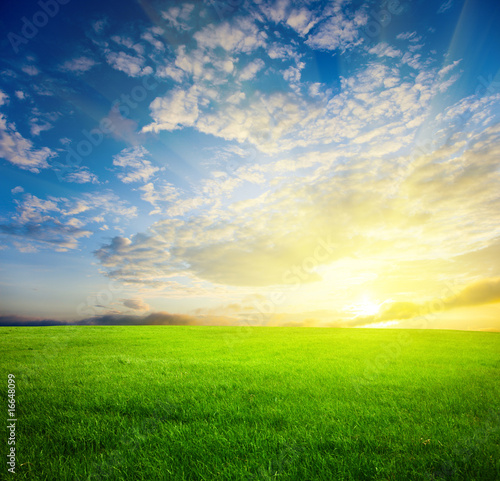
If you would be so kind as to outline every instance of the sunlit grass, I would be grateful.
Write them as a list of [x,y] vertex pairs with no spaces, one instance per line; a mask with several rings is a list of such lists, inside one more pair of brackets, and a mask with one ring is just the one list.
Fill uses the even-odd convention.
[[[17,479],[50,480],[248,480],[253,479],[310,480],[500,480],[500,334],[491,333],[444,331],[408,331],[404,339],[398,330],[202,327],[150,327],[1,328],[1,373],[6,387],[8,372],[17,375]],[[1,391],[1,400],[7,411],[7,387]]]

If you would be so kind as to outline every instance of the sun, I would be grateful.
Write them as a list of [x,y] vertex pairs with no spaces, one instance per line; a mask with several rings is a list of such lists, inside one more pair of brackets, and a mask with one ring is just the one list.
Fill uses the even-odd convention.
[[378,313],[380,308],[380,305],[372,301],[368,295],[364,295],[353,307],[353,311],[354,311],[356,315],[365,316],[374,315]]

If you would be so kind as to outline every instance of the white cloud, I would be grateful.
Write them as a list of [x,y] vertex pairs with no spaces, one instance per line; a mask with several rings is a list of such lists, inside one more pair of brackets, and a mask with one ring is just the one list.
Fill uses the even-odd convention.
[[71,60],[66,61],[60,68],[64,71],[68,71],[76,73],[81,73],[85,72],[89,70],[97,64],[93,59],[86,57],[79,57]]
[[451,8],[453,4],[453,0],[448,0],[443,3],[442,3],[437,12],[438,14],[443,13],[450,9]]
[[[22,251],[36,249],[37,246],[50,247],[60,251],[77,248],[79,238],[91,236],[91,232],[76,226],[74,220],[70,219],[66,222],[59,220],[58,215],[61,211],[55,200],[44,200],[29,194],[25,194],[22,201],[16,201],[18,208],[17,214],[13,216],[12,222],[5,224],[0,224],[0,233],[17,239],[18,248]],[[18,242],[21,237],[25,242]]]
[[142,129],[145,132],[151,131],[156,132],[160,130],[173,130],[178,129],[184,126],[193,126],[198,118],[199,113],[198,106],[198,94],[199,90],[196,86],[192,86],[186,91],[180,88],[176,88],[171,91],[163,98],[159,97],[154,100],[150,105],[151,115],[155,121]]
[[122,226],[123,222],[137,216],[137,208],[128,204],[110,191],[85,193],[78,197],[68,198],[48,196],[45,200],[29,193],[22,195],[22,200],[15,199],[16,212],[10,215],[10,221],[0,223],[0,233],[18,244],[19,249],[28,249],[49,248],[58,251],[65,251],[78,248],[82,238],[90,237],[94,232],[86,227],[90,223],[107,221],[116,228]]
[[184,78],[184,72],[183,70],[172,65],[166,65],[168,66],[158,68],[157,73],[158,76],[163,78],[167,78],[169,77],[178,82],[181,82]]
[[[319,240],[323,239],[330,247],[322,247],[322,261],[316,261],[318,267],[354,255],[393,263],[410,255],[414,260],[433,259],[444,251],[453,256],[475,249],[500,235],[496,206],[498,174],[498,137],[500,129],[488,131],[460,160],[454,159],[454,152],[438,152],[415,161],[409,170],[398,170],[393,164],[382,161],[377,153],[387,142],[375,142],[373,152],[367,151],[354,163],[345,164],[331,163],[327,169],[320,167],[321,175],[291,178],[274,191],[257,199],[250,199],[251,209],[243,209],[241,200],[231,209],[221,212],[216,208],[193,216],[185,221],[170,219],[155,223],[148,232],[129,239],[118,239],[98,251],[98,259],[119,279],[141,283],[143,278],[150,282],[163,282],[173,273],[195,276],[215,283],[235,286],[284,284],[293,267],[298,266],[317,249]],[[305,276],[304,283],[320,279],[318,272],[312,271]],[[477,191],[477,181],[489,175],[492,180]],[[380,128],[364,141],[375,140],[385,132]],[[451,222],[461,227],[461,239],[457,238]],[[404,163],[405,158],[402,154],[395,158]],[[475,219],[465,225],[462,219]],[[479,220],[474,212],[482,212]],[[487,241],[483,232],[489,232]],[[307,158],[302,163],[307,168]],[[333,150],[329,155],[335,159]]]
[[445,76],[451,71],[458,65],[460,64],[461,60],[457,60],[452,63],[441,68],[438,74],[441,78]]
[[8,95],[4,92],[0,90],[0,106],[4,105],[8,103],[9,99]]
[[261,9],[266,16],[275,23],[279,23],[284,21],[286,19],[290,4],[290,0],[276,0],[273,2],[265,3],[261,3]]
[[144,55],[144,50],[145,52],[144,46],[138,43],[136,43],[131,39],[128,37],[121,36],[117,35],[115,35],[111,37],[111,40],[120,45],[124,46],[129,49],[134,51],[136,55],[137,54],[141,56]]
[[265,65],[264,61],[261,59],[255,59],[248,64],[240,71],[239,76],[239,80],[244,81],[250,80],[254,79],[257,74]]
[[159,168],[152,165],[150,161],[145,158],[150,154],[144,147],[139,146],[137,147],[127,148],[123,150],[113,158],[113,165],[119,167],[123,168],[126,172],[119,173],[118,177],[123,183],[142,182],[147,182],[155,173],[159,171]]
[[140,56],[133,56],[123,52],[116,52],[108,50],[105,53],[106,59],[109,65],[115,69],[123,72],[132,77],[136,77],[140,76],[149,75],[153,72],[152,68],[148,66],[144,67],[145,59]]
[[340,6],[341,4],[337,3],[326,13],[325,18],[315,28],[313,32],[306,40],[306,44],[313,48],[325,50],[339,50],[344,51],[361,43],[360,32],[361,27],[367,23],[368,17],[361,9],[357,12],[344,12]]
[[250,53],[258,48],[266,45],[266,41],[267,35],[258,28],[255,23],[248,18],[238,17],[233,23],[225,22],[218,24],[212,24],[195,33],[194,37],[201,48],[214,50],[218,47],[222,47],[226,51],[232,53]]
[[85,168],[79,170],[68,174],[63,179],[68,182],[80,184],[87,183],[91,183],[95,184],[99,182],[97,176]]
[[30,121],[31,128],[30,131],[33,136],[38,136],[41,132],[49,130],[54,127],[53,126],[53,125],[47,121],[36,118],[31,118]]
[[194,8],[193,4],[185,3],[181,6],[174,6],[163,12],[162,11],[162,16],[169,24],[171,26],[178,30],[182,31],[186,31],[191,29],[192,27],[189,23],[190,16]]
[[402,55],[401,51],[392,47],[385,42],[381,42],[376,45],[376,46],[371,48],[368,52],[371,54],[374,54],[380,57],[385,56],[394,58]]
[[[453,76],[444,81],[436,69],[425,70],[419,55],[405,54],[404,58],[390,67],[379,63],[368,64],[364,70],[358,70],[355,75],[341,79],[342,91],[334,93],[330,90],[320,91],[321,85],[303,85],[300,73],[303,63],[283,69],[282,73],[291,86],[292,92],[267,94],[257,91],[245,95],[236,84],[228,97],[222,98],[219,91],[203,84],[174,88],[164,97],[155,99],[150,106],[153,123],[144,127],[144,131],[174,130],[184,127],[194,127],[202,132],[228,140],[251,143],[263,152],[274,153],[286,151],[295,147],[348,141],[360,134],[360,129],[378,122],[399,118],[410,128],[414,128],[434,96],[455,82],[457,77]],[[419,72],[416,76],[405,71],[401,62],[409,64]],[[387,45],[381,45],[379,53],[396,54]],[[308,88],[311,95],[305,97],[300,93],[304,87]]]
[[296,31],[303,36],[307,35],[311,29],[317,22],[317,20],[312,18],[313,14],[309,9],[303,8],[299,10],[292,10],[288,18],[286,23]]
[[238,104],[243,100],[246,98],[246,94],[243,92],[239,91],[234,93],[226,99],[226,102],[237,105]]
[[400,34],[399,34],[395,37],[400,40],[408,40],[411,42],[417,42],[421,40],[421,37],[417,35],[416,31],[412,31],[414,32],[404,32]]
[[56,156],[57,154],[47,147],[38,149],[34,148],[33,143],[29,140],[24,138],[16,129],[14,123],[8,123],[4,115],[0,113],[0,157],[4,158],[13,164],[22,169],[35,173],[39,173],[41,169],[49,168],[48,159]]
[[145,40],[151,44],[156,50],[161,51],[165,50],[165,45],[162,39],[162,34],[164,33],[163,29],[158,27],[154,27],[149,29],[141,35],[141,38]]
[[26,73],[27,75],[32,76],[36,76],[40,73],[39,69],[32,65],[22,66],[22,71]]
[[16,186],[15,188],[11,189],[11,193],[14,194],[20,193],[24,192],[24,188],[20,186]]
[[19,100],[24,100],[27,96],[24,91],[18,90],[14,92],[16,96]]
[[151,181],[138,189],[142,191],[141,198],[153,206],[154,210],[150,212],[150,215],[162,213],[162,205],[166,204],[170,204],[179,197],[179,192],[173,185],[167,182],[155,186]]
[[96,21],[95,20],[92,24],[92,27],[94,31],[94,32],[98,34],[102,32],[107,25],[108,23],[107,19],[101,19]]

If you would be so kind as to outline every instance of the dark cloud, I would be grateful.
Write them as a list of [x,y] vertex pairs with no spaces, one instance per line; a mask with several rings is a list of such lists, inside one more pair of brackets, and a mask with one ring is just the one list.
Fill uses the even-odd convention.
[[68,325],[69,323],[64,321],[60,321],[51,319],[46,319],[33,317],[29,317],[14,315],[0,315],[0,326],[4,327],[9,326],[51,326]]
[[122,302],[124,306],[130,309],[142,311],[146,311],[150,309],[150,306],[147,304],[141,299],[122,299]]
[[146,316],[115,314],[108,314],[89,318],[77,321],[61,321],[49,319],[11,315],[6,315],[0,316],[0,326],[60,326],[64,325],[111,326],[123,326],[170,325],[238,325],[238,320],[220,316],[194,316],[182,314],[174,314],[163,312],[156,312]]
[[76,245],[75,240],[81,237],[87,237],[91,235],[92,231],[81,229],[71,225],[64,224],[56,219],[46,219],[42,224],[28,223],[24,224],[14,223],[0,225],[0,233],[16,237],[30,239],[38,242],[55,245],[65,248],[72,248]]

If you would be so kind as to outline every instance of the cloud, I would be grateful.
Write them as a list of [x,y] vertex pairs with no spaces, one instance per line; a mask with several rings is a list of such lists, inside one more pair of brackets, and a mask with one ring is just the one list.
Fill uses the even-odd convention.
[[0,234],[4,235],[14,243],[15,247],[22,251],[33,250],[40,248],[50,248],[60,252],[78,248],[80,239],[91,236],[94,232],[85,226],[96,221],[96,210],[101,214],[103,223],[107,216],[113,225],[121,222],[123,218],[128,219],[137,215],[137,207],[130,207],[111,192],[104,192],[99,194],[86,193],[77,198],[70,199],[51,197],[43,199],[31,194],[24,194],[22,200],[15,199],[16,213],[9,215],[11,219],[0,224]]
[[299,10],[293,9],[287,19],[286,23],[301,35],[305,36],[317,22],[317,20],[313,19],[313,14],[309,9],[303,8]]
[[[51,217],[45,216],[42,223],[35,223],[29,222],[22,224],[16,223],[4,224],[0,224],[0,233],[16,237],[23,238],[28,241],[35,241],[38,245],[47,246],[52,246],[56,250],[62,252],[67,250],[76,248],[80,238],[89,236],[93,233],[91,231],[82,229],[75,227],[69,222],[65,224]],[[18,243],[19,248],[26,248],[22,244]]]
[[481,279],[467,286],[455,296],[450,297],[444,301],[447,309],[451,309],[460,307],[471,306],[500,302],[500,278],[492,278],[488,279]]
[[110,66],[117,70],[121,71],[131,77],[136,77],[150,75],[154,72],[150,66],[144,66],[145,60],[142,56],[136,56],[130,55],[122,51],[119,52],[111,51],[108,48],[105,52],[106,60]]
[[337,2],[327,10],[322,20],[308,37],[305,43],[312,48],[326,50],[339,50],[344,51],[358,45],[363,41],[360,37],[360,29],[367,23],[368,17],[361,9],[356,12],[345,11],[341,6],[342,2]]
[[418,38],[416,31],[412,31],[414,32],[404,32],[400,34],[399,34],[395,37],[400,40],[408,40],[414,42],[419,40],[420,38],[419,36]]
[[118,154],[113,157],[113,165],[119,167],[123,168],[126,172],[119,173],[118,177],[123,183],[142,182],[147,182],[154,174],[160,170],[158,167],[153,166],[151,162],[145,158],[149,153],[143,146],[124,149]]
[[24,192],[24,188],[20,186],[16,186],[15,188],[11,189],[11,193],[14,194],[20,193]]
[[141,56],[144,54],[145,50],[144,46],[139,43],[135,43],[131,38],[123,36],[115,35],[111,37],[111,40],[117,44],[125,47],[131,50],[136,54]]
[[13,327],[22,326],[55,326],[68,325],[69,322],[43,318],[22,316],[14,315],[0,315],[0,326],[5,327],[9,326]]
[[26,65],[28,66],[23,66],[22,69],[23,72],[30,76],[36,76],[40,73],[39,69],[32,65]]
[[164,312],[156,312],[145,316],[121,314],[109,314],[73,321],[64,321],[34,317],[11,315],[0,315],[0,326],[4,327],[9,326],[56,326],[71,325],[134,326],[132,325],[143,326],[153,325],[160,326],[179,325],[183,326],[190,325],[238,325],[238,321],[233,318],[228,318],[220,316],[193,316],[185,314],[175,314]]
[[453,4],[453,0],[448,0],[441,4],[437,12],[439,14],[443,13],[450,9],[451,8]]
[[108,24],[108,20],[105,18],[98,20],[92,22],[92,27],[95,33],[99,34],[100,33],[101,33]]
[[31,141],[23,137],[16,129],[15,123],[7,123],[6,117],[0,113],[0,156],[19,168],[38,174],[41,170],[49,167],[48,160],[58,155],[48,147],[36,149]]
[[97,64],[92,58],[82,56],[66,61],[61,67],[62,71],[67,71],[79,74],[88,71],[93,68]]
[[153,46],[156,50],[161,51],[165,50],[165,45],[162,39],[162,35],[164,34],[164,30],[159,27],[153,27],[145,31],[140,37],[145,40]]
[[194,34],[194,38],[200,48],[213,50],[221,46],[226,52],[233,53],[248,53],[252,52],[258,48],[266,46],[266,34],[258,28],[256,24],[249,18],[243,17],[236,17],[232,23],[226,21],[219,24],[210,24]]
[[162,16],[169,24],[171,26],[180,31],[186,31],[191,29],[192,25],[189,24],[189,20],[192,12],[194,8],[193,4],[185,3],[181,6],[174,6],[163,12],[162,11]]
[[71,172],[65,175],[64,180],[67,182],[81,184],[88,183],[92,183],[94,184],[99,183],[97,176],[86,168],[82,168],[77,171]]
[[4,92],[0,90],[0,106],[4,105],[8,103],[9,99],[8,95]]
[[254,79],[257,74],[265,65],[264,61],[261,59],[255,59],[248,64],[240,71],[239,78],[240,81],[246,81]]
[[[330,90],[310,90],[311,85],[301,82],[301,63],[281,69],[290,86],[291,91],[265,93],[257,90],[243,93],[240,86],[234,83],[222,92],[204,83],[175,87],[163,97],[158,97],[150,105],[153,122],[145,127],[143,131],[175,130],[185,127],[193,127],[200,131],[223,139],[252,144],[265,154],[275,154],[296,148],[314,145],[347,142],[361,134],[360,129],[378,125],[386,126],[390,123],[385,119],[401,122],[401,132],[395,136],[388,133],[387,141],[392,143],[391,149],[397,144],[401,147],[412,142],[411,130],[419,126],[415,122],[422,123],[434,97],[457,80],[456,76],[440,82],[438,70],[434,69],[416,76],[408,72],[403,63],[421,70],[419,57],[409,55],[391,67],[377,63],[368,63],[365,69],[359,70],[350,77],[342,78],[341,91],[334,93]],[[254,69],[262,64],[256,61],[248,64],[249,72],[242,68],[243,75],[255,75]],[[395,55],[397,51],[383,44],[379,54]],[[305,87],[312,93],[309,97],[301,94]],[[406,130],[408,135],[401,135]]]
[[400,50],[394,48],[385,42],[381,42],[367,51],[371,54],[374,54],[380,57],[384,56],[393,58],[400,57],[402,54]]
[[354,326],[367,325],[386,321],[411,319],[417,317],[430,315],[444,311],[472,306],[478,306],[500,302],[500,278],[486,278],[474,282],[466,286],[456,294],[445,298],[437,298],[430,301],[418,304],[410,302],[390,302],[382,304],[379,313],[369,316],[359,316],[348,322],[349,325]]
[[[153,224],[146,233],[130,237],[126,246],[107,244],[97,251],[98,257],[111,276],[126,281],[162,283],[175,274],[212,282],[216,285],[243,286],[283,285],[318,281],[335,261],[351,257],[377,258],[384,262],[395,262],[399,259],[421,261],[443,257],[449,259],[485,246],[500,236],[497,206],[498,193],[497,189],[500,129],[493,126],[486,129],[465,150],[460,142],[415,158],[401,150],[407,145],[402,134],[408,127],[399,121],[353,136],[366,147],[359,151],[353,141],[342,150],[338,147],[282,160],[241,167],[233,177],[221,175],[218,182],[202,184],[204,198],[210,192],[214,192],[212,207],[182,220],[169,218]],[[222,212],[219,203],[227,181],[231,192],[244,176],[258,174],[275,178],[278,171],[282,176],[279,184],[266,186],[265,195],[247,201],[237,200]],[[403,112],[413,112],[416,101],[410,85],[390,87],[392,99]],[[371,75],[353,85],[362,99],[371,100],[370,90],[376,82],[384,83],[387,77],[374,81],[381,70],[374,69]],[[311,265],[306,259],[315,254],[320,238],[332,245],[331,253]],[[301,268],[302,279],[289,271]],[[304,169],[299,182],[294,171]],[[485,110],[487,104],[477,104],[474,109]],[[252,209],[245,209],[244,203],[249,201]],[[303,270],[303,264],[310,265],[306,274]],[[466,224],[459,219],[475,219]],[[475,214],[478,209],[483,213],[479,218]],[[456,229],[460,229],[461,237],[455,235]]]
[[199,113],[198,108],[198,88],[194,85],[187,91],[178,88],[174,89],[166,96],[162,98],[159,97],[152,102],[150,106],[151,112],[154,122],[143,128],[144,132],[152,131],[157,132],[161,130],[175,130],[184,127],[193,126],[198,118]]
[[122,302],[124,306],[130,309],[142,311],[146,311],[150,310],[150,306],[147,304],[141,299],[122,299]]
[[156,186],[151,181],[138,189],[142,191],[141,198],[152,205],[155,209],[149,213],[150,215],[163,213],[163,211],[161,206],[167,204],[172,204],[179,196],[179,192],[175,186],[167,182]]
[[283,22],[286,18],[290,5],[290,0],[277,0],[269,2],[261,2],[261,9],[264,14],[271,20],[275,23]]

